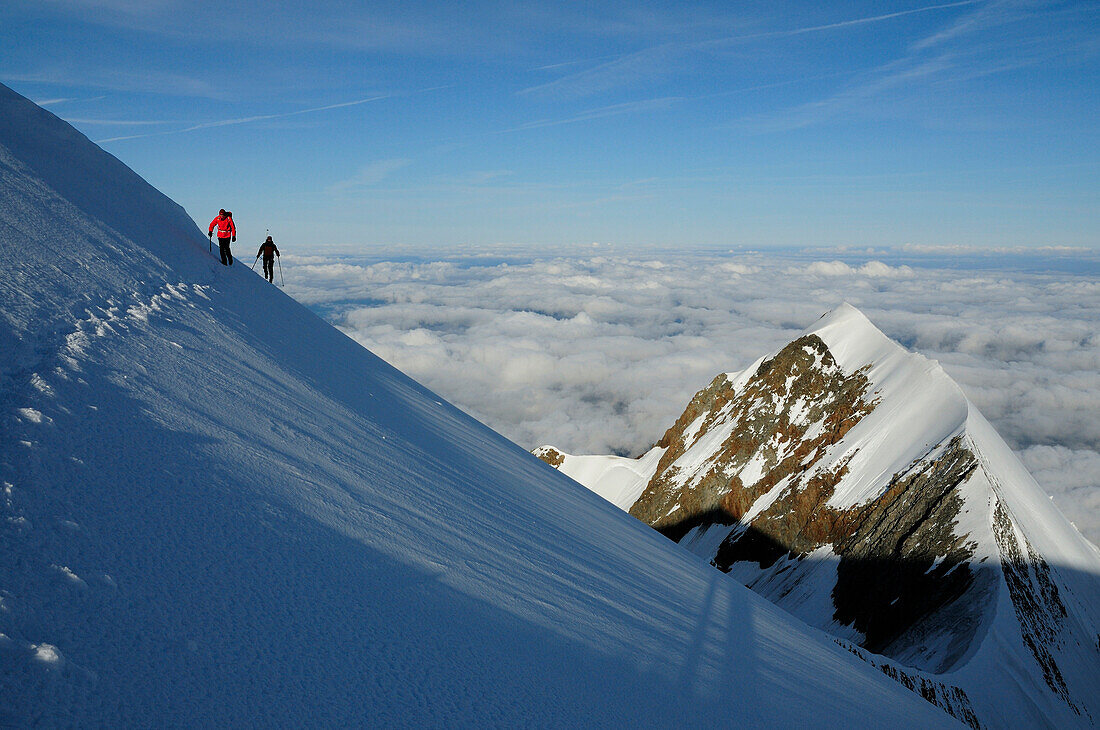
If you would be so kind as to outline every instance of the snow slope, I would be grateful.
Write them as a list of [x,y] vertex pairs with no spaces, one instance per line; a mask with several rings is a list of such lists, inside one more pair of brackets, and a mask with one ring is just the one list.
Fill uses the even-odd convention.
[[[737,585],[389,367],[241,265],[222,268],[184,211],[64,123],[0,86],[0,420],[0,724],[29,725],[547,725],[703,722],[831,726],[886,724],[927,727],[954,722],[828,639]],[[257,240],[243,220],[238,248],[248,256]]]
[[[962,690],[982,726],[1094,726],[1100,719],[1100,554],[1062,515],[1003,441],[937,363],[894,344],[857,310],[845,304],[830,312],[790,344],[741,373],[724,374],[699,393],[654,449],[636,461],[610,456],[572,456],[544,446],[536,454],[810,624],[887,656],[895,667]],[[617,489],[610,475],[630,470],[629,489]]]
[[561,458],[555,467],[562,473],[584,485],[592,491],[624,511],[628,511],[641,494],[652,477],[665,450],[656,446],[637,459],[606,455],[568,455],[552,446],[545,446],[533,451],[534,455],[544,460]]

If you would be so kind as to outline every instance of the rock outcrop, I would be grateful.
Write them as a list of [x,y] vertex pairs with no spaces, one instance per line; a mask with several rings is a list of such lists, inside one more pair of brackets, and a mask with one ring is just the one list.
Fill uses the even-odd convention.
[[[820,338],[810,334],[787,345],[776,356],[763,362],[746,384],[739,388],[722,374],[696,396],[676,423],[657,444],[667,448],[650,483],[629,513],[675,539],[707,516],[725,515],[737,522],[759,498],[786,480],[793,487],[835,442],[875,406],[865,396],[869,384],[863,372],[844,374]],[[713,435],[721,439],[702,465],[678,463],[689,447]],[[829,490],[838,473],[819,474],[812,487],[819,491]],[[720,430],[722,423],[737,422],[737,429]]]

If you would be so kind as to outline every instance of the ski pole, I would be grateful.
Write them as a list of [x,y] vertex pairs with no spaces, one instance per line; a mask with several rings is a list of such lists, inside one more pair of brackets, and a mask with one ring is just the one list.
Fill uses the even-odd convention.
[[283,275],[281,267],[281,257],[276,257],[279,262],[279,269],[280,273],[281,285],[285,287],[285,280],[283,277]]
[[251,268],[251,270],[253,270],[254,272],[255,266],[259,259],[259,256],[257,256]]

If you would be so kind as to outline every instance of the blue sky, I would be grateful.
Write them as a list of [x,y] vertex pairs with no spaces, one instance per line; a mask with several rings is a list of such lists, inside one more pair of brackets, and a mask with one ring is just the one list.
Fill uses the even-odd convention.
[[221,205],[233,210],[243,237],[262,238],[265,228],[296,249],[454,247],[505,243],[531,247],[606,244],[625,247],[897,246],[1096,246],[1100,221],[1100,3],[980,0],[967,2],[520,3],[322,2],[185,2],[174,0],[7,0],[0,9],[0,80],[70,122],[183,205],[204,226]]

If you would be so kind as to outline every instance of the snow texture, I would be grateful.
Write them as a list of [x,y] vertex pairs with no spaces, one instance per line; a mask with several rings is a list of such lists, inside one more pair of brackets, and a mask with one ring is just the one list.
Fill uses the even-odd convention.
[[241,265],[224,268],[209,255],[207,242],[183,210],[63,122],[0,86],[0,353],[0,465],[3,487],[0,511],[0,724],[126,726],[536,725],[727,724],[838,727],[877,725],[932,727],[954,722],[821,634],[800,624],[394,370]]
[[603,498],[625,511],[636,501],[651,478],[665,449],[660,447],[655,447],[637,459],[609,455],[575,456],[555,450],[565,458],[557,468],[563,473],[584,485]]

